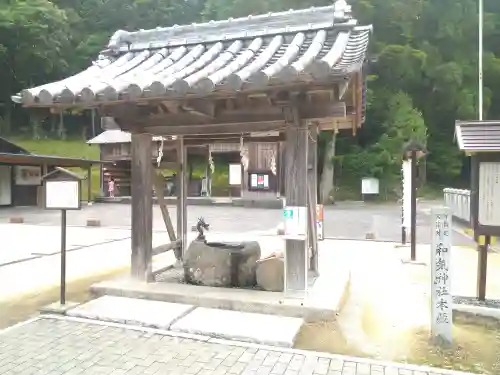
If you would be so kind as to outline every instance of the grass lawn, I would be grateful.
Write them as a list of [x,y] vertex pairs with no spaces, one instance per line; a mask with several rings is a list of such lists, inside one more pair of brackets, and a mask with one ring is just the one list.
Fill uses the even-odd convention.
[[374,343],[382,346],[386,349],[392,350],[397,348],[398,353],[394,356],[382,355],[371,355],[364,353],[359,349],[349,345],[335,322],[321,322],[304,324],[298,336],[295,347],[301,349],[328,352],[334,354],[362,357],[391,361],[416,364],[461,371],[492,375],[500,374],[500,323],[486,319],[457,316],[454,320],[454,344],[449,348],[444,348],[432,343],[428,332],[421,330],[407,333],[404,346],[398,341],[390,343],[372,336]]
[[[295,347],[300,349],[311,350],[343,355],[422,365],[474,373],[496,375],[500,373],[500,322],[485,318],[456,315],[454,319],[454,342],[451,347],[445,348],[433,343],[429,333],[425,330],[415,330],[402,333],[399,338],[387,337],[384,332],[377,332],[368,328],[368,321],[365,327],[365,331],[370,340],[370,344],[374,344],[378,348],[382,349],[382,353],[373,354],[365,353],[357,347],[350,345],[344,337],[337,323],[333,321],[310,323],[304,325],[298,335]],[[364,320],[370,320],[369,316],[365,315]]]
[[[0,301],[0,329],[5,328],[26,320],[36,315],[41,308],[59,300],[59,285],[57,285],[46,289],[31,293],[21,295],[14,299],[6,301]],[[120,270],[113,270],[94,275],[67,283],[67,301],[84,303],[92,299],[89,291],[91,285],[116,276],[127,271],[122,269]]]

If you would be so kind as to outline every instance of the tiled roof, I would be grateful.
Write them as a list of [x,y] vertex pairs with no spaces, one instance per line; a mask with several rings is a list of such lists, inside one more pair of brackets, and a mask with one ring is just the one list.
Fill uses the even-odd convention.
[[359,69],[363,63],[372,27],[359,27],[351,15],[350,8],[343,0],[338,0],[334,5],[220,21],[131,32],[120,30],[113,35],[107,48],[88,69],[66,79],[25,90],[12,98],[27,105],[33,104],[50,105],[55,102],[88,104],[123,99],[133,100],[146,97],[183,97],[190,94],[209,95],[217,91],[228,91],[232,92],[249,89],[265,89],[267,85],[297,82],[323,81],[334,76],[344,77]]
[[500,121],[456,121],[455,136],[460,150],[472,152],[488,151],[493,152],[500,152]]

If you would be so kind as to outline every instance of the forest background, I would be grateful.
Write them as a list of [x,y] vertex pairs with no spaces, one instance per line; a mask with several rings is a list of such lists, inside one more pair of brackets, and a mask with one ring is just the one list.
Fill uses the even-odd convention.
[[[334,165],[336,190],[341,195],[338,187],[344,186],[344,195],[358,195],[361,177],[379,177],[388,196],[399,183],[403,144],[411,138],[416,138],[425,143],[429,152],[425,160],[426,181],[429,186],[468,187],[468,159],[460,153],[454,139],[454,120],[478,119],[478,0],[348,0],[360,24],[373,24],[374,32],[370,48],[366,122],[355,138],[350,133],[340,134],[333,140],[331,134],[323,134],[320,143],[320,160],[325,160],[327,168]],[[12,103],[10,97],[21,89],[59,79],[84,69],[94,60],[117,29],[134,30],[181,24],[315,6],[331,5],[333,0],[27,0],[0,0],[0,136],[31,144],[37,143],[36,152],[61,154],[66,149],[74,149],[75,140],[91,136],[100,129],[91,129],[89,112],[71,113],[61,125],[58,115],[40,119]],[[484,45],[484,119],[500,119],[500,0],[485,0]],[[51,150],[39,150],[44,143],[51,145]],[[335,157],[326,156],[333,149]],[[69,147],[63,147],[61,142],[68,142]]]

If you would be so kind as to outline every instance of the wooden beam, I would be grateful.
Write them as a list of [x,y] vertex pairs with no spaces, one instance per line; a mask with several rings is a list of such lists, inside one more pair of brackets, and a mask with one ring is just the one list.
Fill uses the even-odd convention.
[[284,128],[285,124],[283,119],[281,120],[268,122],[254,123],[248,123],[244,122],[238,123],[193,125],[165,126],[148,126],[143,129],[149,133],[157,135],[168,135],[189,136],[214,135],[233,134],[256,131],[276,131]]
[[131,161],[132,177],[131,191],[132,199],[132,235],[131,242],[132,246],[131,265],[131,272],[133,277],[142,281],[147,281],[152,269],[152,171],[151,155],[152,149],[152,139],[150,134],[132,134],[132,157]]
[[[286,166],[285,186],[286,192],[286,205],[290,206],[307,207],[307,161],[308,133],[306,124],[300,117],[300,113],[296,105],[292,102],[289,106],[285,106],[283,109],[287,124],[286,133],[286,144],[285,148]],[[285,293],[291,296],[296,296],[303,297],[307,287],[307,271],[308,267],[307,246],[307,233],[305,239],[286,239],[285,260]]]
[[177,259],[181,260],[187,249],[187,188],[186,184],[187,172],[187,161],[186,148],[182,137],[178,137],[177,142],[177,160],[178,164],[177,171],[176,191],[177,199],[177,238],[181,240],[180,250]]
[[158,204],[159,204],[162,215],[163,220],[169,236],[170,241],[176,241],[176,237],[174,229],[171,220],[166,202],[164,196],[164,186],[163,181],[164,183],[164,178],[159,174],[157,174],[153,169],[153,177],[154,187],[156,194]]
[[[142,129],[145,125],[149,128],[162,127],[195,125],[199,126],[206,125],[241,124],[280,122],[284,121],[283,115],[279,106],[259,105],[247,105],[244,109],[220,111],[214,118],[202,118],[185,113],[173,114],[169,115],[158,113],[147,116],[130,116],[121,119],[121,124],[131,129]],[[337,117],[341,117],[345,116],[345,103],[339,102],[307,103],[305,100],[299,107],[303,120],[316,120],[324,118]],[[127,124],[122,123],[127,120]]]
[[342,83],[338,84],[338,90],[339,88],[338,96],[337,100],[342,100],[342,99],[347,91],[347,90],[349,86],[349,80],[347,80]]
[[175,240],[173,242],[161,245],[154,248],[153,247],[152,254],[153,256],[161,254],[171,250],[175,250],[179,245],[180,247],[180,240]]
[[308,148],[308,169],[307,173],[308,185],[308,235],[309,247],[311,251],[309,263],[309,270],[312,275],[316,276],[319,269],[318,266],[318,243],[316,217],[317,193],[317,152],[318,128],[316,123],[309,127]]
[[216,112],[216,108],[215,101],[199,100],[192,100],[180,106],[183,110],[195,115],[211,119],[215,118]]
[[[240,143],[242,135],[240,134],[223,134],[218,136],[216,135],[211,135],[196,137],[184,137],[184,144],[191,147],[207,145],[217,143]],[[246,135],[243,136],[243,140],[245,144],[250,143],[262,143],[268,142],[270,143],[284,141],[285,137],[284,133],[280,133],[278,136],[266,137],[254,137]]]

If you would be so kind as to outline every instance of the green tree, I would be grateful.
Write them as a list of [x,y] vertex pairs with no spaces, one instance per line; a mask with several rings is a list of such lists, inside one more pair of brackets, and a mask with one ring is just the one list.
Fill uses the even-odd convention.
[[10,96],[24,88],[43,83],[50,79],[62,76],[68,69],[63,53],[67,44],[69,32],[65,12],[58,8],[51,2],[47,0],[7,0],[7,6],[0,7],[0,83],[0,101],[3,105],[3,125],[2,132],[7,133],[11,132],[11,115],[12,107]]

